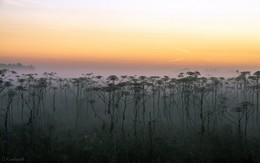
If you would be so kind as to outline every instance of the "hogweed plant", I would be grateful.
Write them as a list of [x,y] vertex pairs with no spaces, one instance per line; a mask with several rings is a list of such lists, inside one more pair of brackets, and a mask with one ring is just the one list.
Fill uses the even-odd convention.
[[[193,153],[188,152],[185,156],[195,159],[199,148],[205,150],[203,145],[210,143],[214,147],[226,141],[241,145],[245,151],[255,145],[251,143],[253,138],[257,139],[259,120],[260,71],[253,73],[246,71],[238,72],[237,76],[229,78],[217,77],[205,77],[197,71],[189,71],[185,73],[181,73],[175,78],[168,76],[130,76],[122,75],[97,76],[92,73],[87,73],[75,78],[59,78],[56,73],[45,73],[41,75],[32,73],[28,74],[17,74],[16,72],[3,69],[0,73],[0,111],[1,129],[0,134],[2,146],[0,152],[6,155],[15,155],[13,151],[18,151],[25,154],[28,162],[39,156],[38,151],[49,150],[56,152],[58,158],[67,159],[64,155],[70,155],[74,152],[81,153],[80,157],[86,156],[93,162],[100,162],[100,156],[119,162],[127,162],[126,158],[137,163],[136,157],[142,155],[143,162],[168,162],[165,158],[177,157],[180,147],[189,148]],[[17,144],[23,144],[19,140],[20,138],[26,147],[13,148]],[[222,140],[224,134],[229,134],[227,138]],[[169,155],[167,151],[174,154],[174,156]],[[160,153],[163,149],[167,154]],[[23,132],[18,132],[18,127]]]

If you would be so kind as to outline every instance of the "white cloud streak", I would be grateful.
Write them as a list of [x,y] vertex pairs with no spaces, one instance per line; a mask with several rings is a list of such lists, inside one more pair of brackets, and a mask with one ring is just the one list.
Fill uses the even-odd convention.
[[173,63],[178,62],[184,60],[184,58],[177,58],[179,59],[174,59],[169,61],[169,63]]

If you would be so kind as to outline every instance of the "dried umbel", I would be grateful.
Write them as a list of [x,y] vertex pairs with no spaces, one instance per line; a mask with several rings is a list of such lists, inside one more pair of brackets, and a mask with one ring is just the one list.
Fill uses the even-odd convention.
[[4,87],[7,87],[8,88],[12,86],[12,85],[11,81],[8,81],[4,82]]
[[116,76],[116,75],[112,75],[108,77],[107,80],[116,81],[120,79]]
[[7,69],[1,69],[0,72],[0,76],[4,77],[8,71]]
[[27,80],[22,78],[17,80],[19,81],[18,82],[21,84],[22,84]]

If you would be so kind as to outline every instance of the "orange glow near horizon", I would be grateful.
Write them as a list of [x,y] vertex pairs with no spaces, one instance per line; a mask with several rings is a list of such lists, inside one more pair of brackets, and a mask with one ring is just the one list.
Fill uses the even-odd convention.
[[[76,64],[80,63],[103,64],[119,64],[131,67],[135,65],[152,66],[187,66],[215,67],[250,66],[257,67],[260,63],[260,31],[259,33],[260,22],[259,18],[260,12],[251,6],[260,5],[257,1],[247,2],[243,0],[226,2],[223,0],[216,4],[212,4],[205,0],[200,0],[201,5],[184,8],[188,1],[183,2],[163,0],[164,4],[153,0],[148,9],[143,10],[135,5],[146,5],[147,1],[143,0],[139,2],[135,1],[129,4],[120,3],[116,0],[113,2],[118,5],[112,5],[105,8],[99,4],[94,4],[80,1],[70,7],[69,2],[63,6],[61,4],[49,1],[33,0],[4,0],[0,9],[0,44],[0,59],[3,61],[14,61],[21,60],[38,64],[50,61],[61,64],[69,63]],[[171,8],[167,8],[168,5],[184,6],[183,8],[172,12]],[[80,7],[86,5],[92,5],[92,8],[86,9]],[[229,8],[234,3],[239,4],[233,8]],[[220,13],[219,11],[221,4],[224,9]],[[98,0],[101,2],[106,2],[103,0]],[[243,9],[244,13],[239,12]],[[215,5],[215,9],[211,7]],[[131,6],[126,8],[127,5]],[[250,10],[251,12],[245,13]]]

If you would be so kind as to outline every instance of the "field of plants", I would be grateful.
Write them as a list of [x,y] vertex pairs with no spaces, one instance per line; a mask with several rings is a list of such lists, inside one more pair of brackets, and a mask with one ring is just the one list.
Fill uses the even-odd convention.
[[153,76],[121,76],[111,75],[107,77],[97,76],[91,73],[85,74],[77,78],[61,78],[55,73],[33,74],[21,74],[5,69],[1,69],[0,74],[0,155],[0,161],[49,162],[188,162],[260,162],[260,115],[259,111],[260,79],[260,72],[237,71],[237,76],[228,78],[218,77],[205,77],[197,71],[191,71],[179,74],[177,78]]

